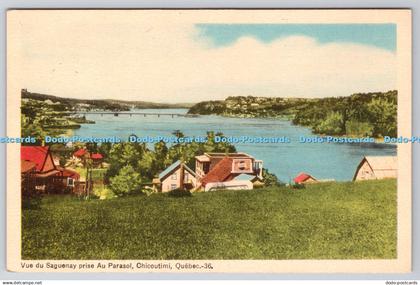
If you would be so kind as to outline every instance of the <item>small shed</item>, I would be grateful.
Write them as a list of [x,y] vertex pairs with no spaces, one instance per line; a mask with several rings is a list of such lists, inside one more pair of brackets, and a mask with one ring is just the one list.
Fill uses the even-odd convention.
[[81,158],[85,156],[88,152],[86,149],[82,148],[80,149],[79,149],[75,152],[73,154],[74,157]]
[[95,160],[102,160],[103,158],[102,154],[98,153],[93,153],[91,156],[92,159]]
[[365,156],[361,161],[357,167],[355,174],[354,173],[353,181],[366,180],[371,180],[389,178],[397,178],[397,156]]
[[102,167],[103,157],[103,155],[99,153],[93,153],[92,155],[91,153],[91,158],[93,162],[93,165],[96,167]]
[[293,179],[296,184],[303,184],[314,183],[318,182],[318,180],[309,174],[303,172],[301,173]]

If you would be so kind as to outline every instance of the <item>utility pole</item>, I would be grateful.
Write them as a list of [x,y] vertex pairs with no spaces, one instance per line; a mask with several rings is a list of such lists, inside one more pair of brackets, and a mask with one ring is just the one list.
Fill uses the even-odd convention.
[[92,173],[92,160],[89,152],[86,153],[84,159],[85,157],[86,174],[85,182],[86,196],[87,200],[90,196],[90,193],[93,188]]
[[85,184],[86,194],[86,198],[89,198],[90,187],[89,174],[89,166],[87,160],[85,160],[86,170]]

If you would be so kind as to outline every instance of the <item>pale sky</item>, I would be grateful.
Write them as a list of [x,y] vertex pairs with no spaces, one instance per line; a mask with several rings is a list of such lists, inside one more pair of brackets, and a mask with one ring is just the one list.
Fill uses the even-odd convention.
[[240,24],[200,23],[198,19],[186,20],[181,17],[171,17],[166,21],[132,13],[117,16],[100,14],[87,15],[61,12],[21,18],[13,36],[17,37],[20,47],[15,51],[22,65],[20,80],[29,91],[74,98],[137,100],[157,102],[193,102],[222,99],[231,96],[243,95],[289,97],[311,97],[344,96],[359,92],[386,91],[396,88],[396,30],[393,24],[329,25]]

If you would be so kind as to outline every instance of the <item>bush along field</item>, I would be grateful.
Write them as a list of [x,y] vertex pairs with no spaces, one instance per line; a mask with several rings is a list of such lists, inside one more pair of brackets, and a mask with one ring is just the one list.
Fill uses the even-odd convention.
[[24,208],[22,218],[22,259],[29,259],[391,259],[396,258],[397,226],[396,179],[374,181],[312,184],[302,189],[293,189],[286,187],[275,187],[243,191],[221,191],[183,195],[155,194],[150,196],[134,195],[108,200],[84,200],[69,196],[45,196],[36,206]]

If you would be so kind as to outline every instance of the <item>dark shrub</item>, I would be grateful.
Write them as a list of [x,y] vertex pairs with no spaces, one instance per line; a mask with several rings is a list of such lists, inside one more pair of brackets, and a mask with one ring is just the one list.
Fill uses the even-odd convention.
[[192,196],[191,192],[187,190],[176,189],[171,191],[168,194],[169,196],[174,197],[188,197]]
[[263,173],[262,171],[263,177],[264,186],[268,187],[271,186],[280,186],[283,184],[279,180],[275,174],[269,172],[267,169],[263,168]]
[[41,201],[42,203],[41,195],[34,195],[32,196],[26,196],[22,197],[22,209],[40,209],[41,207]]
[[305,185],[303,184],[294,183],[296,184],[292,184],[291,187],[293,189],[301,189],[305,188]]

